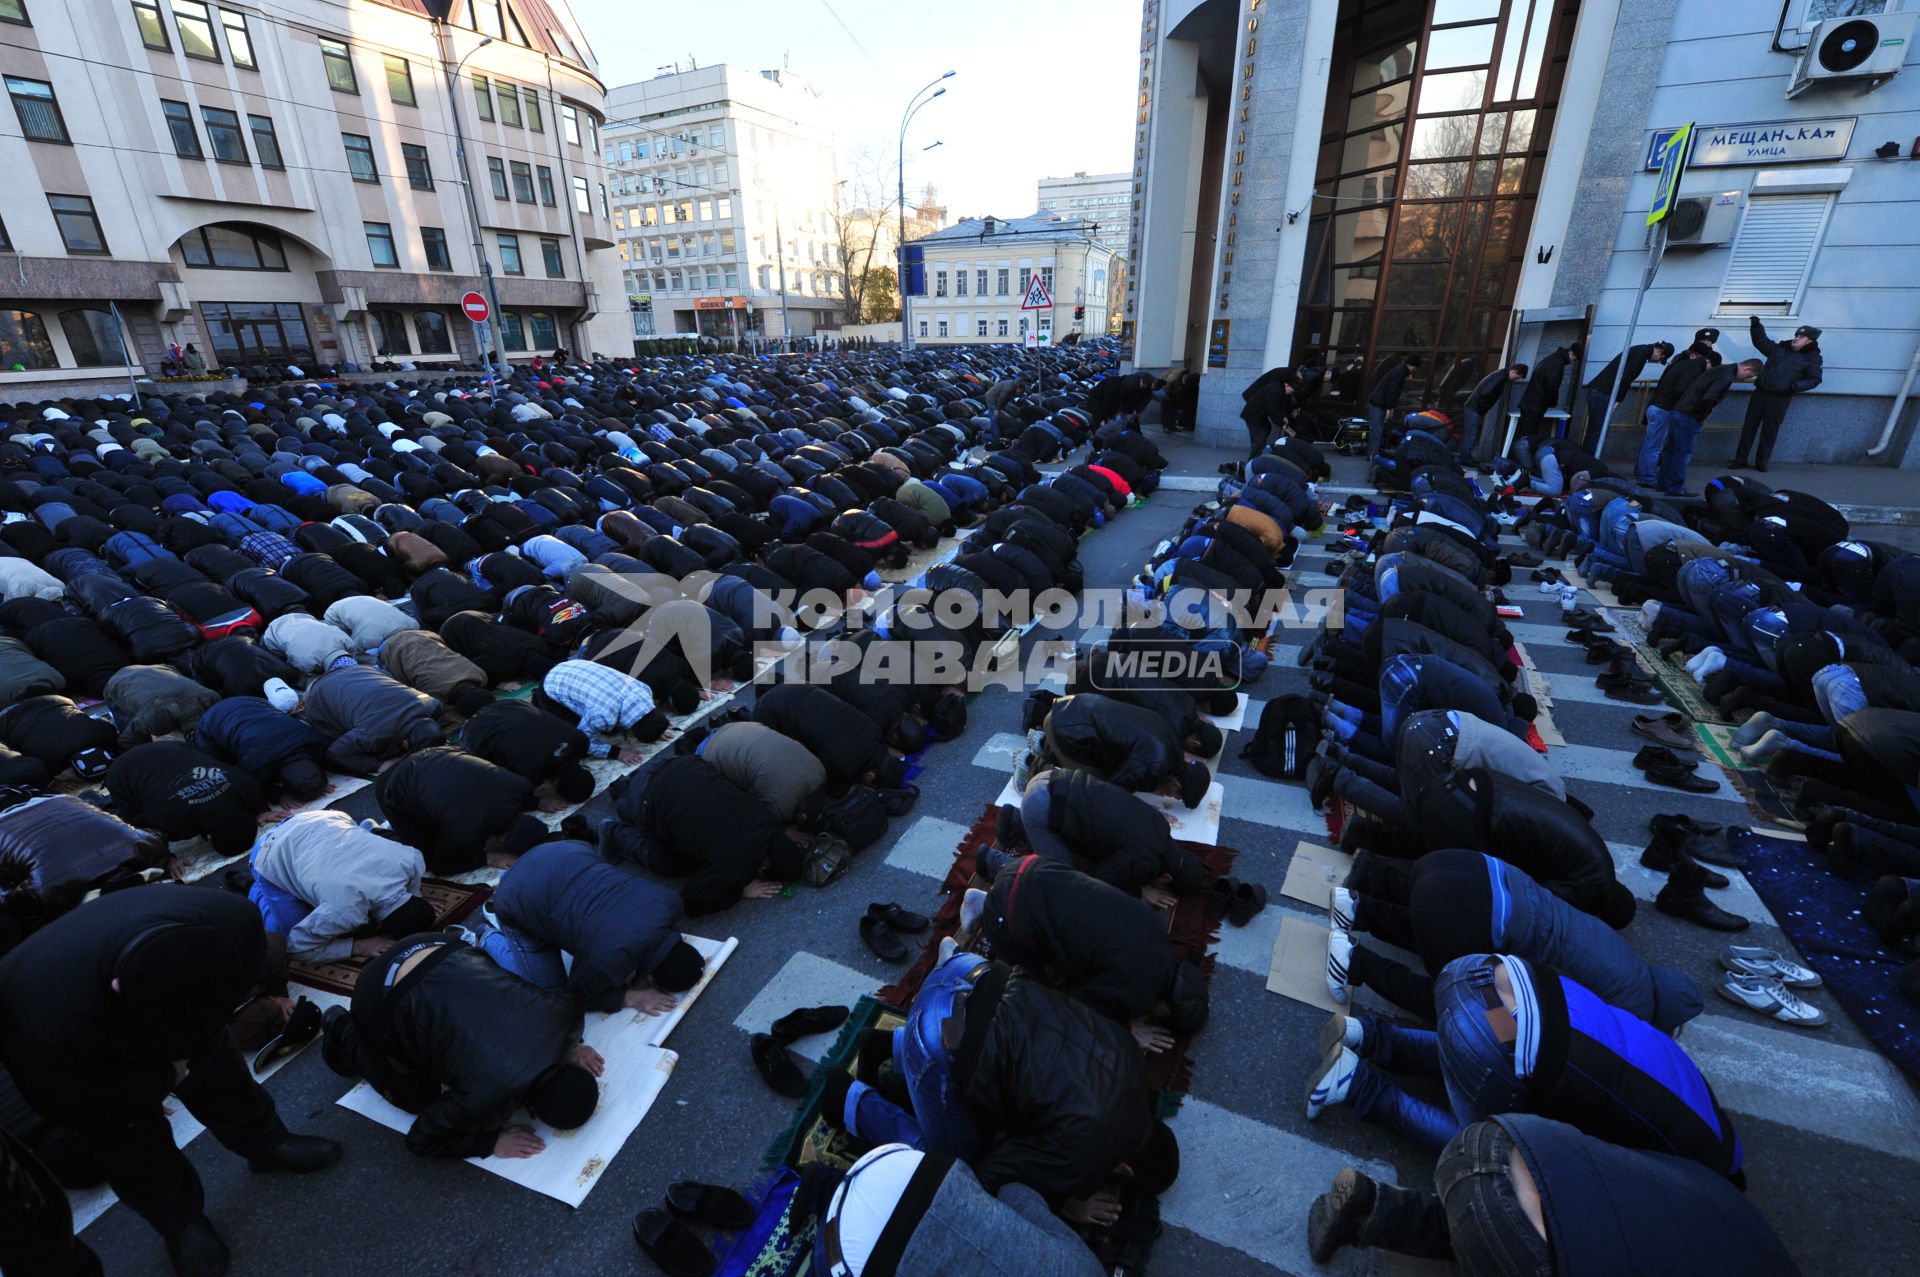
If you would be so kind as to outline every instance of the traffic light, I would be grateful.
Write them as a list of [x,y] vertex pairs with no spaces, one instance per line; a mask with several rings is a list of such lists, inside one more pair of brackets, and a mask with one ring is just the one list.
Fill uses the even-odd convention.
[[1076,322],[1084,320],[1085,314],[1085,306],[1076,306],[1074,310],[1074,318]]

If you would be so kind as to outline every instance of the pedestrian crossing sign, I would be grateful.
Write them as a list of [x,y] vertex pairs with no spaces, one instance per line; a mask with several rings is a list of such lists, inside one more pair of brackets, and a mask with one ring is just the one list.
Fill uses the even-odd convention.
[[1052,302],[1042,276],[1036,274],[1032,276],[1021,306],[1022,311],[1049,308]]

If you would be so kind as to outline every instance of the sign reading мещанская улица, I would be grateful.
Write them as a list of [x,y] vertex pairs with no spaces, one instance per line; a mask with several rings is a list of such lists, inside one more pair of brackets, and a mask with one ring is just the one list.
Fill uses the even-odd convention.
[[[1813,120],[1775,121],[1695,126],[1689,169],[1845,159],[1858,117],[1838,117]],[[1658,169],[1660,151],[1672,129],[1654,130],[1644,165],[1649,170]]]

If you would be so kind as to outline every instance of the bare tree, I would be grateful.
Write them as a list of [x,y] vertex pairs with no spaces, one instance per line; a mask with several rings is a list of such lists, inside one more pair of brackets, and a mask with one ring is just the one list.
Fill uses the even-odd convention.
[[886,265],[881,247],[897,204],[888,191],[886,168],[872,147],[863,147],[850,155],[845,170],[847,174],[838,184],[838,201],[833,214],[834,254],[838,269],[843,313],[848,323],[861,323],[868,308],[869,278],[877,267]]

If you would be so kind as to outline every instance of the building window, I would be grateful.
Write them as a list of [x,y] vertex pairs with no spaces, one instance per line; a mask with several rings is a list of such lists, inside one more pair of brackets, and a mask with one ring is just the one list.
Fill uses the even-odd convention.
[[944,338],[949,335],[949,325],[947,320],[943,319],[937,323],[937,336]]
[[733,216],[732,200],[730,196],[722,196],[715,199],[714,212],[716,220],[730,220]]
[[108,255],[109,248],[91,199],[84,196],[49,194],[47,198],[66,250],[71,254]]
[[214,159],[223,163],[246,164],[249,160],[238,113],[222,108],[202,107],[202,114]]
[[224,8],[220,11],[222,29],[225,34],[229,55],[234,65],[244,69],[257,69],[257,62],[245,14]]
[[503,272],[510,275],[523,275],[524,271],[518,236],[513,234],[498,234],[496,238],[498,254]]
[[348,46],[342,41],[321,38],[319,42],[327,77],[331,88],[335,91],[352,94],[359,92]]
[[428,269],[434,271],[450,271],[452,267],[447,237],[443,228],[423,226],[420,231],[423,250]]
[[1030,289],[1032,276],[1031,267],[1019,267],[1019,274],[1018,278],[1020,295],[1024,298]]
[[469,6],[470,18],[473,29],[501,40],[506,38],[502,15],[503,5],[497,0],[471,0]]
[[272,119],[266,116],[249,115],[249,122],[254,144],[254,150],[261,167],[278,170],[285,167]]
[[350,173],[354,181],[366,183],[377,183],[379,179],[371,139],[365,135],[343,133],[342,138]]
[[0,21],[8,22],[22,25],[31,25],[23,0],[0,0]]
[[409,63],[406,59],[386,54],[383,60],[391,101],[397,105],[416,106],[417,102]]
[[498,200],[504,201],[510,199],[504,160],[491,156],[487,158],[493,196]]
[[482,121],[491,121],[495,119],[494,103],[490,82],[486,77],[475,75],[472,80],[477,114]]
[[6,75],[5,84],[14,106],[24,136],[30,140],[68,143],[70,139],[51,83]]
[[501,123],[515,127],[521,127],[520,97],[517,89],[509,84],[503,84],[498,87],[497,102],[498,119]]
[[394,237],[390,223],[366,221],[363,225],[373,265],[377,267],[397,268],[399,264]]
[[1039,267],[1039,271],[1045,291],[1050,300],[1053,296],[1053,286],[1054,268],[1050,266]]
[[401,148],[409,183],[414,189],[427,190],[435,189],[431,172],[429,153],[424,145],[408,143],[403,143]]
[[59,319],[76,367],[99,367],[124,365],[129,362],[120,328],[109,311],[97,309],[80,308],[64,311]]
[[541,238],[541,245],[543,261],[546,274],[549,278],[563,278],[565,273],[563,256],[560,241],[555,238]]
[[220,58],[210,8],[203,0],[173,0],[172,7],[182,51],[189,57],[218,62]]
[[[1009,280],[1010,272],[1008,268],[997,268],[997,295],[1006,296],[1009,292]],[[1004,321],[1002,321],[1002,328],[1001,335],[1005,335]]]
[[288,265],[282,242],[273,230],[238,224],[213,224],[187,233],[179,242],[185,264],[190,267],[205,269],[263,271],[287,271]]
[[533,349],[546,350],[558,348],[558,333],[557,324],[553,315],[547,312],[532,312],[526,316]]
[[403,316],[399,311],[388,309],[370,311],[377,354],[381,356],[411,355],[412,348]]
[[558,206],[552,171],[548,166],[540,165],[536,169],[540,200],[543,205],[550,207]]
[[574,197],[574,204],[577,212],[584,215],[591,215],[592,209],[590,185],[586,177],[575,175],[571,180]]
[[968,272],[964,269],[958,269],[955,273],[955,297],[968,297]]
[[611,214],[606,184],[602,183],[597,185],[601,220],[610,220]]
[[575,146],[581,145],[578,110],[570,105],[563,104],[560,111],[563,136],[568,143]]
[[542,112],[539,96],[534,89],[525,89],[522,96],[524,120],[527,128],[536,132],[544,131]]
[[57,361],[44,324],[36,312],[18,310],[0,310],[0,370],[32,370],[57,367]]
[[526,351],[524,323],[522,317],[515,313],[505,313],[500,318],[500,334],[502,347],[508,351]]
[[948,290],[948,273],[944,270],[939,270],[935,276],[935,297],[946,297]]
[[144,45],[149,48],[168,52],[171,47],[165,23],[156,0],[133,0],[136,22]]
[[[1005,337],[1009,335],[1009,322],[1007,318],[1002,317],[997,320],[997,335],[1001,337]],[[1003,277],[1006,272],[1002,272]]]
[[204,156],[188,103],[162,99],[161,104],[176,154],[182,157],[200,159]]
[[977,331],[976,335],[983,338],[989,335],[988,321],[984,318],[977,320]]
[[[984,298],[988,293],[988,273],[986,269],[978,269],[976,273],[976,294]],[[984,331],[980,335],[986,335]]]
[[512,187],[516,199],[523,203],[533,203],[535,198],[533,174],[529,163],[514,160],[511,164]]
[[1788,316],[1797,314],[1834,200],[1832,193],[1798,193],[1773,195],[1755,194],[1750,200],[1733,245],[1717,314],[1728,315]]
[[923,319],[918,322],[918,336],[925,338],[929,335],[929,328],[928,321]]
[[422,310],[414,313],[414,327],[419,346],[419,353],[423,355],[452,354],[452,344],[445,316],[436,311]]

